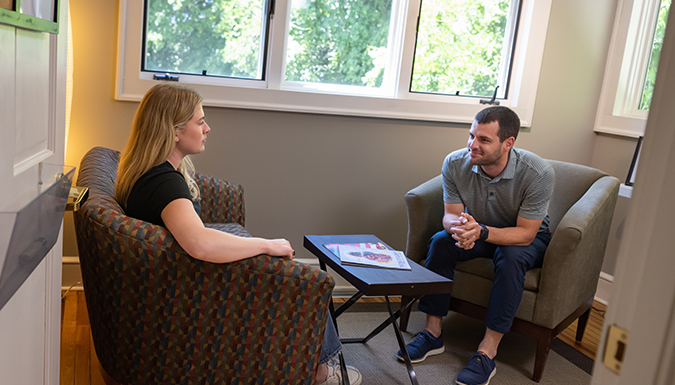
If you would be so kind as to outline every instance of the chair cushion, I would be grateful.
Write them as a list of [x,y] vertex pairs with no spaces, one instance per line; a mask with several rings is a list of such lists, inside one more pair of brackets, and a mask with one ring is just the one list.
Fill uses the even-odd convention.
[[231,234],[243,237],[249,237],[251,236],[248,232],[244,227],[237,223],[206,223],[205,227],[211,228]]
[[[472,260],[463,262],[457,262],[456,270],[486,278],[492,281],[494,278],[494,264],[491,258],[477,258]],[[541,268],[536,268],[527,272],[525,276],[525,290],[534,291],[538,291]]]
[[[464,273],[461,275],[475,276],[488,279],[491,282],[494,278],[494,264],[492,260],[488,258],[477,258],[469,261],[459,262],[458,263],[455,270]],[[524,288],[527,291],[537,292],[539,289],[539,285],[541,272],[541,268],[536,268],[526,272]],[[426,260],[424,259],[419,262],[424,267]]]

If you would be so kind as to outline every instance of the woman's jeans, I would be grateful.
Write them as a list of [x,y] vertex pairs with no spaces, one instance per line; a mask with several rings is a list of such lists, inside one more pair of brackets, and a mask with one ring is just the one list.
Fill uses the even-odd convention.
[[319,364],[324,364],[333,358],[341,351],[342,345],[338,336],[335,328],[333,322],[331,314],[329,312],[327,319],[323,342],[320,357]]
[[[476,258],[492,258],[494,263],[494,278],[487,309],[486,326],[492,330],[503,334],[509,331],[521,300],[524,288],[525,273],[531,269],[542,266],[544,254],[551,238],[551,234],[547,232],[539,232],[534,240],[529,246],[499,246],[483,241],[476,241],[474,247],[468,251],[455,246],[456,242],[444,229],[433,236],[429,242],[429,248],[425,267],[449,279],[453,279],[455,266],[457,262],[470,260]],[[423,313],[442,317],[446,315],[449,309],[451,294],[434,294],[421,297],[418,307]]]

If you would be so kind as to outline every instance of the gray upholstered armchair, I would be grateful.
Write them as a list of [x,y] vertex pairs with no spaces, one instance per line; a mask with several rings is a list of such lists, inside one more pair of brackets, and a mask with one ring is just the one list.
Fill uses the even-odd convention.
[[[576,339],[581,342],[592,304],[603,260],[611,222],[619,190],[619,180],[593,168],[569,163],[550,160],[555,172],[555,185],[549,209],[550,225],[553,236],[545,256],[542,268],[536,268],[526,273],[525,290],[511,330],[536,339],[537,345],[533,381],[540,381],[551,344],[554,338],[575,320],[579,318]],[[427,252],[427,244],[431,236],[442,229],[443,204],[442,179],[440,175],[407,192],[405,197],[408,213],[408,234],[406,252],[407,257],[423,265]],[[455,275],[450,310],[484,320],[493,278],[493,264],[491,259],[481,258],[457,264]],[[401,324],[403,331],[407,326],[407,315],[402,315]]]

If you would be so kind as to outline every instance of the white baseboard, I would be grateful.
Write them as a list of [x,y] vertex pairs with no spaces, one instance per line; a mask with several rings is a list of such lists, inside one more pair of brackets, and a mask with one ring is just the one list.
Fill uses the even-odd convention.
[[599,279],[595,296],[595,300],[605,305],[608,305],[609,301],[612,291],[612,286],[614,277],[604,272],[601,272]]
[[[64,256],[63,261],[62,290],[83,290],[78,257]],[[598,283],[595,298],[600,303],[607,305],[612,291],[612,285],[614,277],[601,271]],[[356,288],[338,276],[334,275],[336,282],[333,292],[333,297],[350,297],[357,292]],[[305,259],[296,259],[299,261],[312,266],[319,266],[318,259],[307,258]]]
[[73,290],[78,291],[83,290],[80,268],[79,263],[79,257],[75,256],[62,256],[62,290]]

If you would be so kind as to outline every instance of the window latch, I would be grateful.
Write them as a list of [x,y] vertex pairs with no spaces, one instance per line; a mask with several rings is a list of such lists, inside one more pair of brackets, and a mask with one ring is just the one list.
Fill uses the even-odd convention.
[[276,0],[272,0],[268,3],[270,4],[269,9],[269,17],[271,21],[274,17],[275,12]]
[[482,99],[478,102],[481,104],[486,105],[484,104],[493,105],[500,105],[500,102],[495,100],[496,99],[497,91],[499,87],[499,85],[497,85],[494,91],[494,93],[491,100]]
[[154,80],[172,81],[177,82],[179,79],[179,75],[171,75],[170,73],[167,73],[163,74],[154,74],[153,77]]

